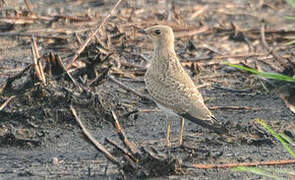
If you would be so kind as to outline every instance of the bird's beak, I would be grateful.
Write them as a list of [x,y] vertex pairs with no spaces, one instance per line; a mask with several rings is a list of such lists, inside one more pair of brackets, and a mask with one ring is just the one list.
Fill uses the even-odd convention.
[[147,33],[144,29],[140,29],[139,31],[138,29],[138,33],[140,33],[146,35],[147,35]]

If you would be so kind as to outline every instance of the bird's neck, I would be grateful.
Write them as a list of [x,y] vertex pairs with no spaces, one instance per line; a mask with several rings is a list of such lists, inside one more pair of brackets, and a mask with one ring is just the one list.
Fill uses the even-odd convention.
[[172,56],[176,56],[176,54],[174,48],[174,43],[172,42],[170,43],[160,43],[155,46],[154,53],[155,57],[161,57],[161,59],[166,59]]

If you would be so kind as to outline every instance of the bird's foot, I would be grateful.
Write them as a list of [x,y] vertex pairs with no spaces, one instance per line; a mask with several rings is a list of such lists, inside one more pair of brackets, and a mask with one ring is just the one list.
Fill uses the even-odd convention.
[[166,146],[169,147],[173,146],[172,145],[170,141],[171,140],[167,140],[166,142]]
[[184,118],[181,118],[180,127],[179,141],[179,146],[182,146],[183,142],[183,136],[184,122]]
[[182,146],[183,144],[183,140],[182,135],[179,139],[179,146]]

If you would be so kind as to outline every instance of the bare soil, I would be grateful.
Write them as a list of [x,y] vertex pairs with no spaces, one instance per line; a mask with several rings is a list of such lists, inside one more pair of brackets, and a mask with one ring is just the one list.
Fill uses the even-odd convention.
[[[191,164],[219,164],[283,160],[291,158],[281,144],[256,122],[257,117],[262,119],[278,132],[283,133],[295,141],[295,132],[294,115],[288,108],[281,97],[292,98],[291,91],[280,91],[272,87],[269,93],[264,87],[264,81],[255,76],[224,65],[223,62],[240,64],[266,71],[283,72],[291,62],[295,62],[293,47],[283,45],[288,41],[283,37],[294,34],[294,22],[284,19],[295,11],[284,1],[279,0],[249,1],[244,0],[234,1],[229,0],[221,1],[214,0],[178,1],[123,1],[98,35],[79,57],[76,66],[70,69],[70,73],[77,82],[86,89],[84,90],[75,85],[62,70],[58,71],[56,66],[49,67],[46,58],[59,56],[63,64],[68,64],[76,51],[99,24],[116,1],[69,0],[57,1],[31,0],[36,19],[28,12],[25,3],[12,0],[1,6],[0,31],[0,84],[0,105],[10,97],[15,96],[0,113],[0,179],[115,179],[122,178],[122,173],[118,167],[108,160],[85,139],[69,107],[73,106],[90,133],[124,164],[126,160],[118,149],[106,142],[107,137],[120,144],[121,142],[113,125],[111,109],[116,113],[127,137],[142,152],[147,150],[165,158],[162,162],[147,158],[142,158],[139,164],[149,170],[135,171],[124,166],[124,173],[127,179],[147,178],[152,179],[261,179],[265,177],[249,173],[236,171],[231,169],[194,169]],[[145,68],[152,56],[152,44],[136,31],[155,24],[167,24],[174,28],[176,39],[176,50],[182,62],[202,93],[206,103],[218,120],[222,121],[234,136],[231,140],[224,140],[216,134],[185,120],[184,145],[178,147],[179,118],[172,117],[172,147],[165,147],[166,122],[164,113],[159,110],[154,103],[127,90],[110,80],[109,75],[148,98],[143,79]],[[35,35],[45,72],[47,83],[46,87],[37,80],[32,68],[31,35]],[[294,164],[272,166],[272,168],[294,170]],[[10,79],[19,74],[19,78],[12,81],[11,86],[6,86]],[[103,77],[95,84],[89,85],[98,76]],[[284,178],[295,178],[290,176]]]

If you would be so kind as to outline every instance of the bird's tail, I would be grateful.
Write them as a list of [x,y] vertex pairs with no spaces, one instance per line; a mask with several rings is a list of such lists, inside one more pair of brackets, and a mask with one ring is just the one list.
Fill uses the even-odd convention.
[[201,120],[194,117],[187,113],[185,114],[181,114],[181,116],[197,124],[210,130],[212,130],[216,133],[222,136],[224,135],[231,136],[233,135],[230,135],[228,129],[222,125],[217,122],[215,118],[213,117],[211,118],[214,118],[214,123],[213,123],[209,121],[208,122],[205,120]]

